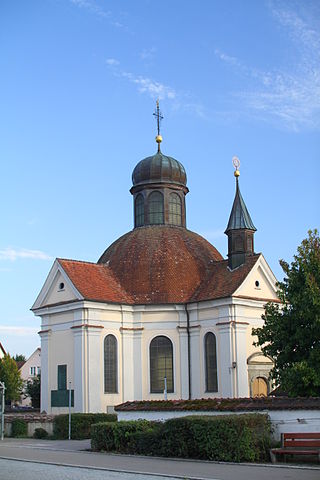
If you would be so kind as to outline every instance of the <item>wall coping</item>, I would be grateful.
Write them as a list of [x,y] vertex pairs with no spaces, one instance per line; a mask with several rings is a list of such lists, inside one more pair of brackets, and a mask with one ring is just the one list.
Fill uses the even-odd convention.
[[171,400],[167,401],[163,400],[138,401],[126,402],[115,407],[115,411],[123,412],[130,411],[223,411],[227,412],[248,411],[275,410],[320,410],[320,397],[297,397],[293,398],[287,397],[261,397],[259,398],[225,398],[185,400]]

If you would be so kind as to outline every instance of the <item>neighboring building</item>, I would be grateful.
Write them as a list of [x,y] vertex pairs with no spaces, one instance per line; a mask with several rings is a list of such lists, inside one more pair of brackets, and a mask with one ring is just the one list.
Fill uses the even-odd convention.
[[131,400],[163,399],[165,384],[168,399],[222,397],[245,397],[255,394],[265,394],[272,388],[267,378],[272,362],[253,346],[252,328],[264,325],[261,318],[266,301],[277,301],[275,278],[262,254],[254,252],[254,226],[239,189],[239,171],[235,170],[236,182],[236,193],[226,232],[228,239],[228,259],[224,259],[214,246],[202,237],[186,228],[185,196],[188,192],[186,173],[180,162],[163,154],[160,149],[161,136],[157,135],[158,149],[156,154],[139,162],[133,171],[131,192],[134,206],[134,228],[114,242],[102,255],[97,263],[60,259],[56,260],[32,309],[42,320],[40,335],[42,358],[41,410],[56,413],[67,411],[68,402],[68,387],[72,389],[72,404],[76,412],[103,412],[120,403]]
[[[39,374],[41,373],[41,348],[38,347],[32,354],[25,362],[18,362],[18,366],[22,380],[26,383],[29,380],[31,380]],[[19,403],[19,404],[23,406],[31,406],[31,400],[29,397],[25,398],[23,394]]]
[[0,343],[0,359],[4,357],[6,354],[6,352],[1,342]]

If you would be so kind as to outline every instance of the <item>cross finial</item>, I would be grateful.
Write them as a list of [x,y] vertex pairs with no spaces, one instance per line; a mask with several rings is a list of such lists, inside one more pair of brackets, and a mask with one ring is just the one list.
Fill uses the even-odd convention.
[[156,104],[156,108],[154,113],[153,114],[156,119],[157,123],[157,132],[156,141],[158,144],[158,152],[160,152],[160,144],[162,141],[162,137],[160,134],[160,125],[163,118],[163,116],[160,110],[159,105],[159,99],[157,99]]

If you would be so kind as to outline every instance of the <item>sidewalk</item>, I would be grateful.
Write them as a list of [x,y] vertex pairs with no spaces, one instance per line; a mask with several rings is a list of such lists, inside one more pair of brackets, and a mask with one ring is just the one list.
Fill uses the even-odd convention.
[[85,450],[90,447],[90,440],[78,441],[74,440],[68,441],[60,441],[25,439],[9,439],[0,442],[0,458],[40,463],[78,467],[100,470],[106,470],[116,472],[123,472],[139,474],[159,475],[177,478],[228,480],[234,479],[241,480],[255,479],[264,480],[279,480],[285,478],[289,480],[320,480],[320,467],[297,466],[262,464],[230,464],[205,461],[172,459],[89,452]]

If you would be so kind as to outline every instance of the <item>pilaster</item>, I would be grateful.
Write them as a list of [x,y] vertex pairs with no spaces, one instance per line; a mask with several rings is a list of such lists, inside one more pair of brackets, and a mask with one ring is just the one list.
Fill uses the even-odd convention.
[[49,391],[49,365],[50,345],[51,329],[43,330],[38,332],[41,340],[41,382],[40,405],[40,412],[44,411],[47,413],[51,413],[51,405]]

